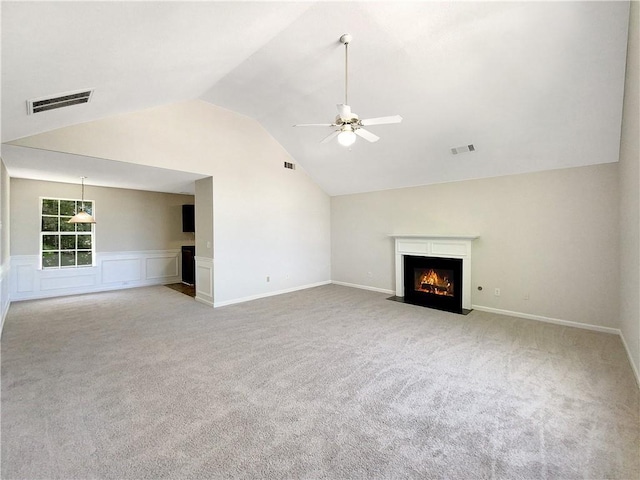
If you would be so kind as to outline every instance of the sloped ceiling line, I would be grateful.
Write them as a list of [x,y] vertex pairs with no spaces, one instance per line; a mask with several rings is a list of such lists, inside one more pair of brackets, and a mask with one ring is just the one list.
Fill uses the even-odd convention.
[[[628,2],[222,2],[53,2],[2,2],[2,121],[4,142],[22,137],[20,144],[30,145],[32,135],[196,98],[257,119],[328,194],[335,195],[618,161],[629,7]],[[335,143],[319,144],[326,132],[292,128],[293,123],[328,123],[335,115],[335,104],[343,101],[343,55],[337,40],[342,33],[352,33],[350,104],[362,118],[401,114],[403,124],[370,127],[382,139],[375,144],[359,141],[347,150]],[[89,107],[79,106],[26,118],[24,102],[27,98],[94,85],[97,92]],[[461,156],[452,161],[450,148],[471,143],[481,147],[473,156]]]

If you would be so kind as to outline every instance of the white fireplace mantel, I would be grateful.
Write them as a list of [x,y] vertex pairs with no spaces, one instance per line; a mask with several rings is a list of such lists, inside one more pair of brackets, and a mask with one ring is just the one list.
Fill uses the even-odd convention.
[[471,243],[479,237],[475,235],[440,235],[418,234],[393,234],[389,236],[395,239],[396,296],[404,297],[404,261],[403,256],[405,255],[462,259],[463,280],[462,293],[462,308],[471,310]]

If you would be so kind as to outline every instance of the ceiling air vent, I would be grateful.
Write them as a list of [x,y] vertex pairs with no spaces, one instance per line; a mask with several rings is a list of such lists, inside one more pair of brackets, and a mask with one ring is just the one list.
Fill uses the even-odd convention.
[[35,99],[27,100],[27,114],[33,114],[55,109],[81,104],[88,103],[92,96],[94,90],[84,90],[80,91],[70,92],[53,96],[43,97]]
[[469,144],[469,145],[460,146],[460,147],[451,148],[451,153],[454,155],[461,154],[459,153],[474,152],[475,148],[473,144]]
[[295,164],[288,162],[285,161],[284,164],[284,168],[295,170]]

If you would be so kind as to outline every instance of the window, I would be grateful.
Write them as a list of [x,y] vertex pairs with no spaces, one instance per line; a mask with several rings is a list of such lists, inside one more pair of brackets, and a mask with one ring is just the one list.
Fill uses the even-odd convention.
[[[41,198],[41,268],[63,268],[89,266],[93,266],[94,250],[94,229],[93,224],[72,224],[67,222],[78,210],[82,205],[81,200]],[[93,214],[93,202],[84,200],[84,208],[87,213]]]

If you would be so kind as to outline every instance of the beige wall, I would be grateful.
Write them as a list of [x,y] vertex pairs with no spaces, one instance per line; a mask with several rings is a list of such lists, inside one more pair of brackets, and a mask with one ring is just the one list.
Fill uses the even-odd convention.
[[[193,204],[194,196],[101,187],[85,185],[85,199],[95,201],[96,235],[96,252],[113,252],[178,249],[183,245],[194,245],[193,233],[182,233],[182,204]],[[80,185],[11,178],[11,255],[39,255],[39,197],[65,198],[76,199],[80,197]]]
[[213,202],[213,179],[209,177],[195,181],[196,206],[195,213],[196,247],[196,254],[198,257],[213,258],[213,227],[214,223]]
[[620,180],[620,228],[621,232],[620,283],[620,328],[636,370],[636,377],[640,369],[640,143],[639,139],[640,125],[640,89],[639,66],[640,50],[639,46],[640,28],[639,24],[640,10],[640,2],[634,0],[631,4],[624,105],[619,166]]
[[[343,196],[332,197],[332,280],[384,289],[394,290],[394,246],[389,234],[476,234],[481,237],[474,242],[472,264],[472,304],[491,308],[607,327],[617,327],[618,243],[617,164],[585,167]],[[501,297],[493,296],[494,288],[501,288]]]

